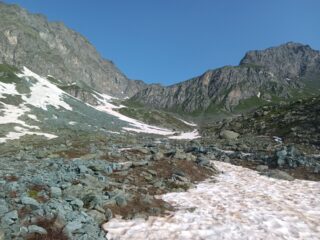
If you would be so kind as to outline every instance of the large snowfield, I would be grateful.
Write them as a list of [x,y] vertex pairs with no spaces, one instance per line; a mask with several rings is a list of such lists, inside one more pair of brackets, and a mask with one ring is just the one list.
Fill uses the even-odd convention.
[[179,210],[165,217],[151,217],[147,220],[139,219],[127,221],[115,218],[102,226],[108,231],[107,236],[108,240],[161,239],[189,240],[212,239],[219,240],[223,239],[256,240],[299,239],[303,240],[320,239],[320,182],[297,180],[291,181],[279,180],[259,175],[256,171],[250,170],[242,167],[220,162],[213,162],[223,172],[217,177],[206,181],[198,184],[195,188],[191,189],[187,192],[177,193],[170,193],[160,197],[174,206]]

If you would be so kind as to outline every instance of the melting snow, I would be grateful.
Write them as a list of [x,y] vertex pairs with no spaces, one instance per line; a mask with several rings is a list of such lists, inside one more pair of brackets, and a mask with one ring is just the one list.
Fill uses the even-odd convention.
[[27,116],[31,119],[35,121],[39,121],[38,122],[40,121],[36,118],[38,117],[32,114],[28,114]]
[[181,240],[214,239],[243,240],[248,239],[257,240],[268,239],[272,240],[283,239],[320,239],[320,182],[298,180],[292,181],[278,180],[259,175],[257,172],[244,168],[220,162],[215,162],[216,166],[224,172],[216,178],[217,182],[208,180],[199,184],[195,188],[183,193],[171,193],[161,196],[164,200],[174,205],[179,210],[166,217],[151,217],[147,220],[139,219],[127,221],[115,218],[102,226],[108,232],[107,236],[109,240],[114,239],[149,239],[172,239]]
[[278,143],[283,143],[283,142],[282,138],[281,138],[277,136],[273,136],[274,141],[276,141]]
[[5,140],[13,140],[18,139],[23,136],[26,135],[33,135],[44,136],[49,139],[52,139],[58,137],[55,135],[46,133],[36,132],[28,131],[27,129],[20,127],[17,126],[14,128],[15,132],[9,132],[6,136],[6,138],[0,138],[0,143],[3,143],[7,141]]
[[260,98],[261,94],[261,92],[258,92],[257,97]]
[[181,135],[173,136],[168,137],[171,139],[178,139],[176,140],[183,139],[193,139],[200,138],[200,136],[197,130],[195,130],[191,132],[186,132],[179,134]]
[[172,135],[176,134],[176,132],[165,128],[161,128],[156,126],[149,125],[132,118],[126,116],[114,110],[115,109],[126,107],[122,105],[118,106],[117,106],[109,102],[109,101],[113,98],[108,95],[105,95],[97,93],[101,98],[97,98],[102,105],[96,107],[97,110],[105,112],[116,117],[121,120],[126,122],[133,127],[123,127],[123,129],[127,131],[131,131],[139,133],[147,133],[168,136],[172,136],[173,139],[194,139],[200,137],[197,130],[195,130],[192,132],[186,133],[182,133],[178,136],[173,136]]
[[22,98],[26,103],[42,109],[47,111],[47,106],[50,105],[59,109],[60,107],[64,108],[68,110],[72,110],[71,106],[62,100],[62,97],[65,93],[55,85],[51,83],[46,79],[36,74],[28,69],[29,68],[24,67],[22,74],[17,74],[17,76],[21,78],[26,78],[29,82],[31,77],[35,78],[38,81],[33,84],[31,88],[30,87],[31,92],[30,96],[28,95],[23,95]]
[[[46,133],[28,131],[31,129],[39,129],[39,126],[33,126],[26,124],[23,120],[19,119],[26,113],[30,112],[32,110],[26,105],[31,105],[35,107],[47,110],[47,106],[51,105],[52,106],[58,109],[62,107],[63,108],[69,110],[73,110],[67,103],[62,100],[63,94],[66,94],[56,86],[52,84],[46,79],[34,73],[25,67],[21,73],[16,75],[20,78],[24,78],[24,80],[31,82],[30,94],[20,94],[16,91],[16,87],[14,83],[8,84],[0,82],[0,98],[5,98],[4,94],[17,95],[21,95],[21,97],[24,102],[18,106],[2,103],[0,103],[4,106],[0,110],[1,115],[0,118],[0,124],[6,124],[13,123],[21,125],[22,127],[17,126],[14,128],[15,132],[10,132],[4,137],[0,139],[1,144],[7,140],[18,139],[22,136],[29,134],[42,135],[50,139],[58,136]],[[29,114],[27,116],[35,121],[39,121],[35,115]],[[31,77],[35,79],[37,81],[33,81]]]
[[0,99],[3,98],[7,98],[3,95],[5,94],[12,95],[17,95],[19,94],[16,90],[15,84],[14,83],[10,84],[5,83],[1,82],[0,83]]
[[187,125],[196,127],[198,125],[196,124],[191,122],[191,123],[179,118],[176,118]]

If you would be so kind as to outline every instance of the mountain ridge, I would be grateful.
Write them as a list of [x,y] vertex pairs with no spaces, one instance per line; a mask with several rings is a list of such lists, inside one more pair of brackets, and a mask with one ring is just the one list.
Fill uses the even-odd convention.
[[304,81],[309,79],[311,75],[315,75],[315,81],[311,82],[318,84],[318,80],[320,75],[320,52],[312,49],[309,45],[305,45],[297,43],[289,42],[279,46],[270,48],[263,50],[256,50],[247,52],[238,66],[227,66],[207,71],[203,74],[197,77],[167,87],[157,86],[149,86],[139,92],[131,98],[131,101],[162,109],[186,112],[192,113],[199,110],[206,111],[213,107],[218,111],[233,112],[244,101],[254,98],[261,105],[276,101],[292,98],[292,92],[303,90],[308,83]]
[[17,5],[11,5],[0,1],[0,9],[2,26],[0,28],[0,63],[10,64],[21,68],[25,66],[38,73],[44,76],[48,75],[52,75],[67,82],[83,82],[100,91],[114,96],[121,97],[131,96],[140,89],[145,87],[145,83],[141,81],[131,81],[116,67],[112,61],[104,59],[90,43],[87,39],[75,31],[67,27],[62,22],[49,22],[45,16],[38,14],[32,14]]

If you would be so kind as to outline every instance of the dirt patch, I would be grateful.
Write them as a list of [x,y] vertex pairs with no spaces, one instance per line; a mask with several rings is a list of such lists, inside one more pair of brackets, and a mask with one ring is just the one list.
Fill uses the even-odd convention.
[[66,240],[70,239],[63,233],[63,227],[65,227],[58,224],[57,225],[56,217],[52,219],[39,218],[36,222],[35,225],[39,226],[45,229],[46,229],[47,233],[46,235],[34,234],[30,234],[25,238],[28,240]]
[[140,196],[136,196],[133,200],[129,201],[126,206],[122,206],[122,207],[116,205],[110,206],[106,205],[105,208],[109,208],[115,216],[118,215],[122,216],[122,218],[127,219],[131,219],[138,216],[143,216],[146,218],[149,216],[162,216],[167,215],[169,211],[173,211],[174,209],[173,207],[166,202],[161,199],[154,199],[147,201]]
[[[110,175],[110,178],[114,179],[115,182],[120,183],[122,187],[131,197],[125,206],[119,206],[115,204],[106,205],[105,208],[109,208],[113,213],[115,215],[120,215],[124,218],[129,219],[141,214],[144,216],[152,216],[163,215],[174,209],[166,202],[156,197],[156,196],[170,192],[177,191],[185,191],[192,186],[192,184],[206,179],[213,175],[212,170],[206,168],[198,165],[193,161],[181,160],[166,158],[159,161],[150,161],[149,165],[136,167],[129,169],[125,174],[122,172],[116,172]],[[112,184],[105,188],[105,192],[117,190],[117,187]],[[179,181],[173,177],[178,175],[185,181]]]

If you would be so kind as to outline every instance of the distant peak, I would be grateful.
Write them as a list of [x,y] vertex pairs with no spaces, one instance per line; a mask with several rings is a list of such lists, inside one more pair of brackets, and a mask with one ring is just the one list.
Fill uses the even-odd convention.
[[266,62],[270,63],[271,59],[275,60],[275,58],[283,58],[290,55],[290,53],[296,55],[298,55],[299,52],[303,52],[307,54],[317,52],[317,51],[313,49],[308,45],[291,41],[274,47],[267,48],[263,50],[256,50],[248,51],[240,62],[240,65],[245,64],[254,64],[258,63],[262,65]]

